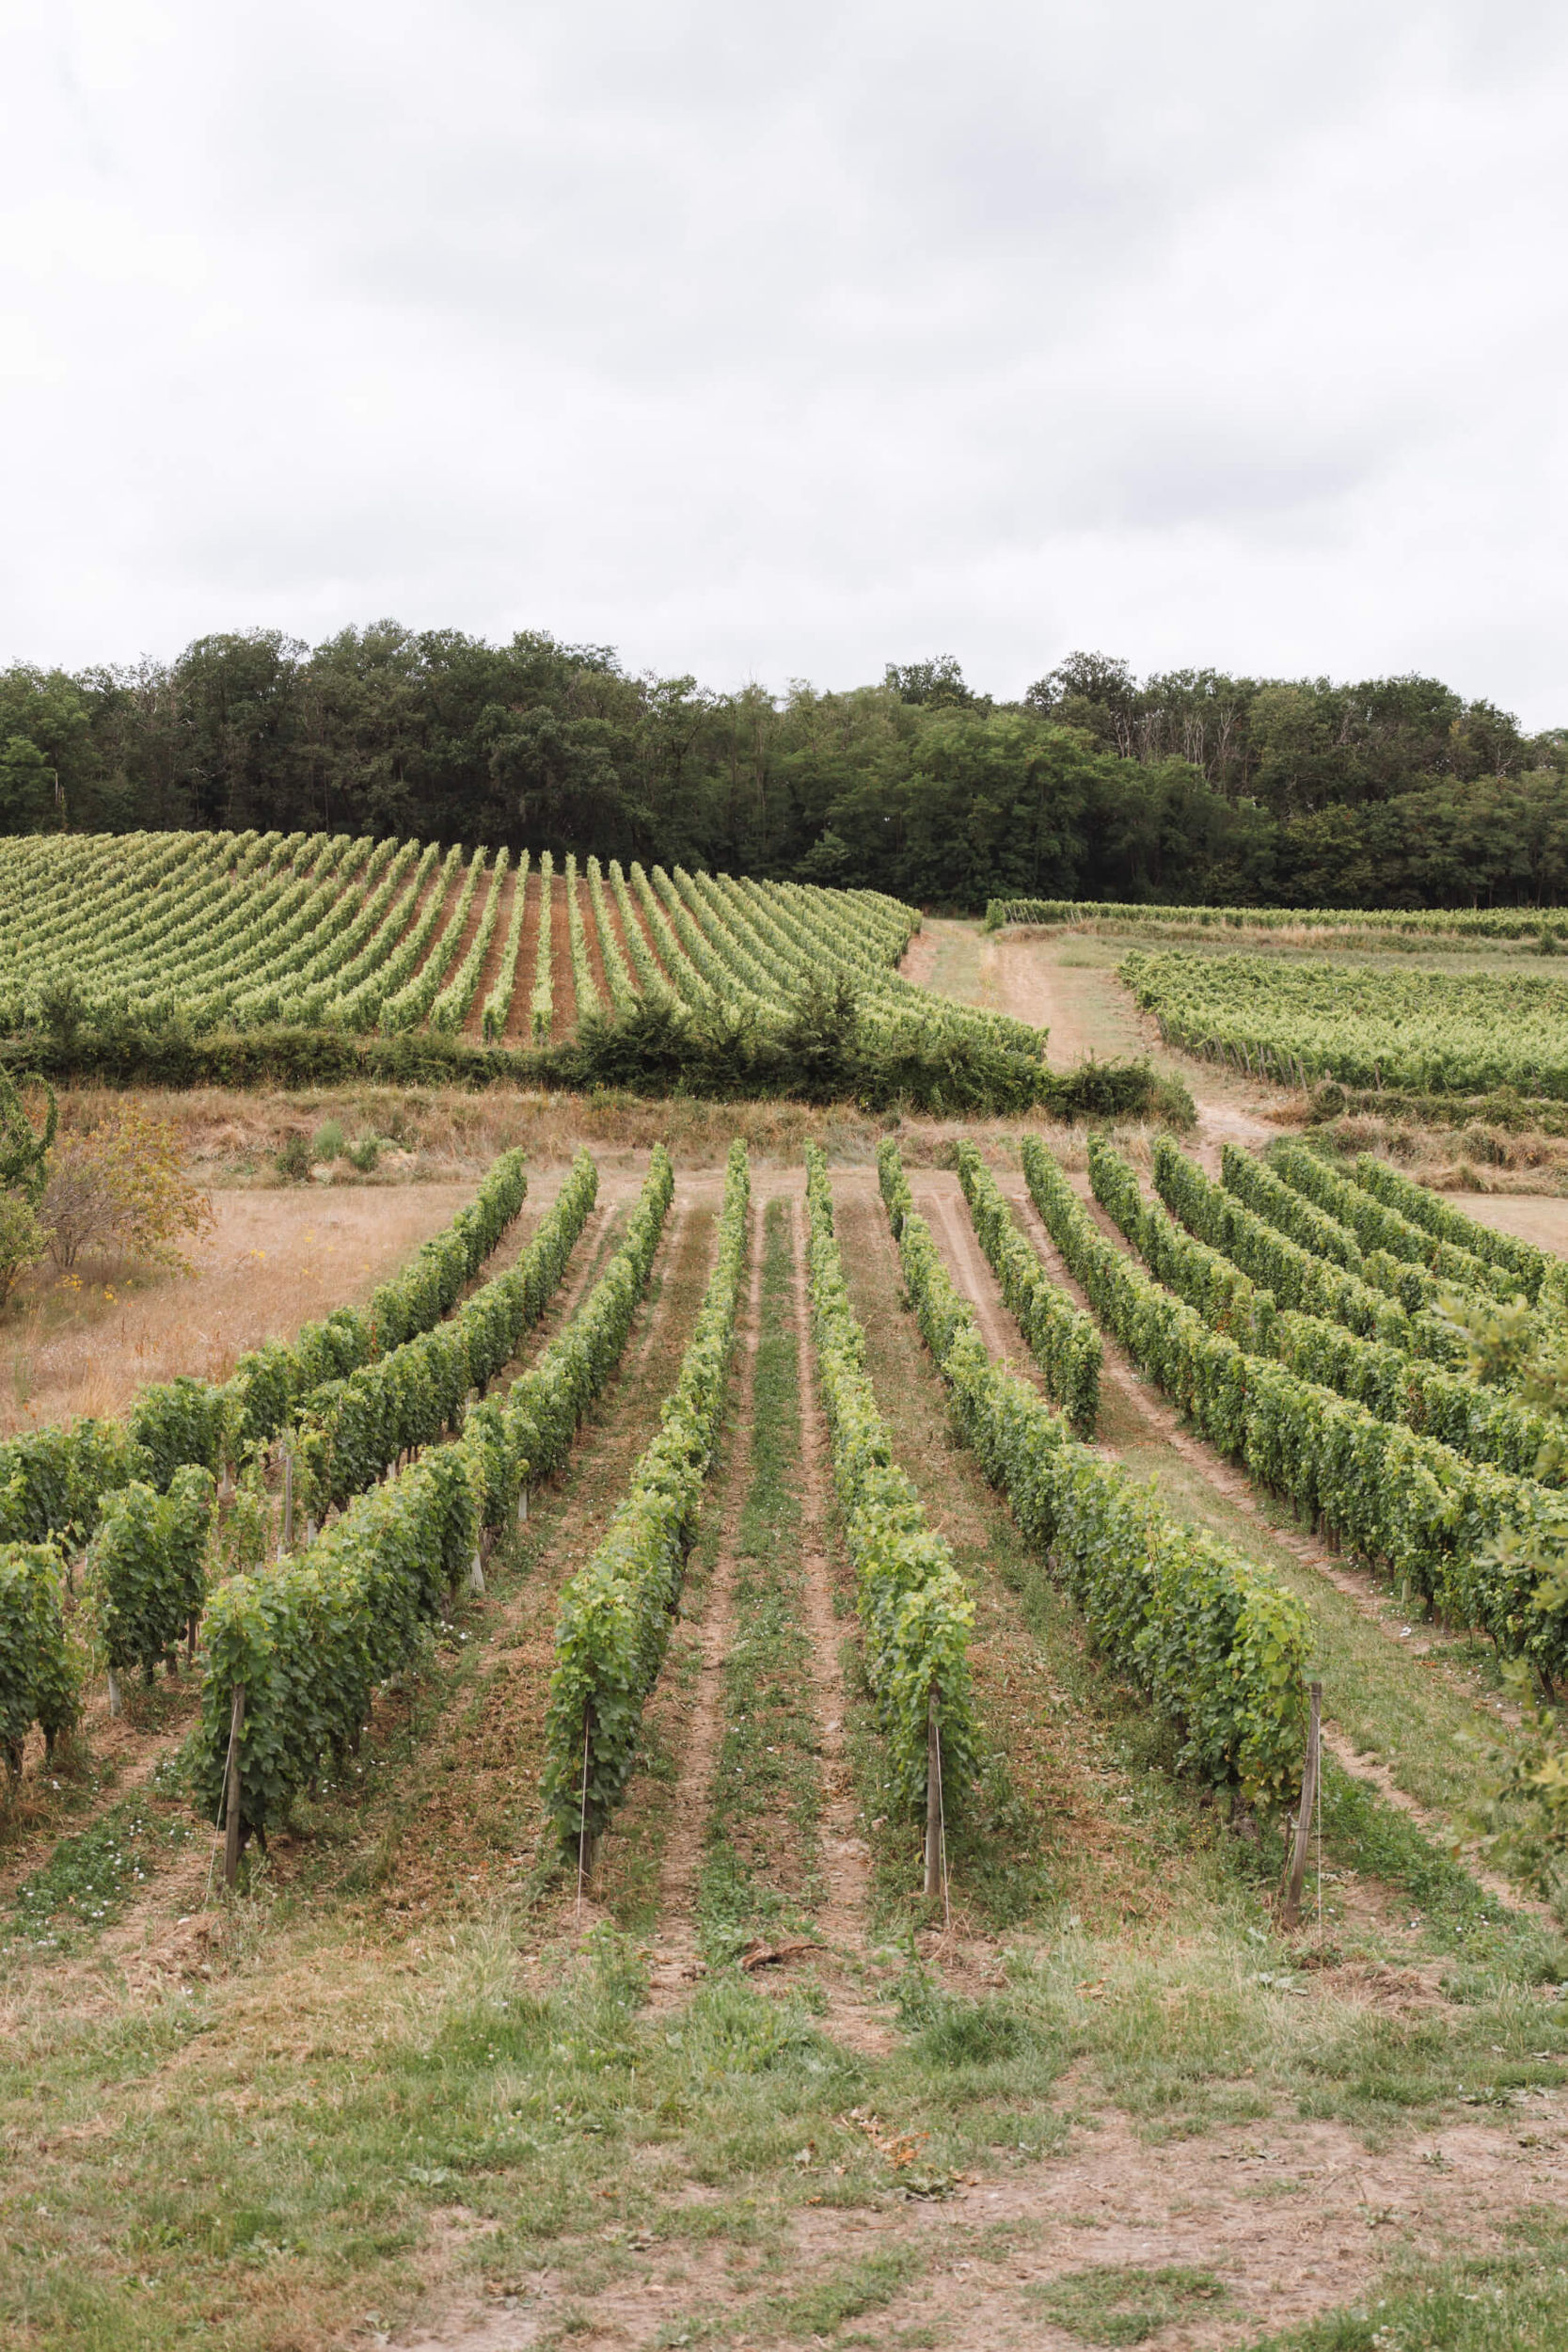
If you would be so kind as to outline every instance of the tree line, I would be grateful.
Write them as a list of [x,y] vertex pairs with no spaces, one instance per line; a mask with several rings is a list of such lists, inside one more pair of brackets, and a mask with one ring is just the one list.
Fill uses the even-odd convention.
[[309,646],[272,629],[198,638],[175,660],[70,673],[18,663],[0,673],[0,831],[246,828],[410,834],[877,888],[927,906],[977,910],[993,895],[1352,907],[1554,903],[1568,898],[1568,728],[1528,737],[1510,714],[1418,675],[1344,684],[1180,671],[1137,679],[1124,661],[1078,652],[1009,703],[972,690],[951,658],[889,665],[881,682],[840,691],[702,689],[692,676],[630,675],[611,649],[524,631],[501,646],[453,630],[413,631],[388,620]]

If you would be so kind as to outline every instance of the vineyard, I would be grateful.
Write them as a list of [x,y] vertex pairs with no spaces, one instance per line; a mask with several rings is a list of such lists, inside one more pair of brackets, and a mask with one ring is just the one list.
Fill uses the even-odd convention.
[[[170,2345],[215,2330],[243,2352],[530,2344],[1193,2343],[1233,2352],[1556,2344],[1568,2322],[1559,2151],[1568,2137],[1560,1692],[1568,1685],[1562,1391],[1568,1266],[1368,1152],[1212,1126],[1190,1128],[811,1112],[787,1136],[740,1118],[706,1152],[578,1103],[551,1149],[490,1146],[413,1231],[429,1236],[217,1369],[144,1384],[118,1414],[25,1425],[0,1443],[0,1989],[12,2027],[0,2100],[13,2171],[0,2194],[0,2332],[24,2346]],[[1035,1026],[922,995],[895,970],[914,917],[881,899],[425,850],[207,838],[134,894],[14,952],[12,1034],[58,1035],[63,974],[78,1023],[113,1025],[135,990],[176,1025],[455,1040],[528,1057],[656,1012],[785,1023],[832,948],[873,1020],[1010,1052]],[[379,893],[408,903],[370,988]],[[1242,959],[1141,958],[1221,974]]]
[[1397,939],[1428,946],[1459,946],[1488,942],[1568,941],[1568,913],[1560,908],[1358,909],[1290,908],[1013,898],[989,900],[984,922],[988,931],[1026,925],[1109,930],[1193,930],[1223,936],[1227,930],[1317,936],[1322,942]]
[[564,1041],[590,1020],[617,1020],[641,1005],[697,1012],[716,1002],[777,1024],[808,987],[845,977],[872,1025],[963,1041],[981,1038],[1038,1057],[1039,1041],[1024,1025],[938,1003],[902,982],[895,968],[920,919],[915,911],[874,893],[762,883],[613,862],[522,856],[332,834],[181,834],[8,840],[0,846],[0,1024],[7,1032],[121,1022],[244,1031],[273,1025],[394,1037],[416,1032],[519,1048]]
[[1454,975],[1363,967],[1333,968],[1245,956],[1210,958],[1138,950],[1127,956],[1120,972],[1141,1006],[1155,1013],[1163,1038],[1184,1050],[1289,1084],[1331,1078],[1352,1087],[1406,1089],[1418,1093],[1477,1095],[1502,1089],[1560,1101],[1568,1093],[1568,985],[1540,973]]

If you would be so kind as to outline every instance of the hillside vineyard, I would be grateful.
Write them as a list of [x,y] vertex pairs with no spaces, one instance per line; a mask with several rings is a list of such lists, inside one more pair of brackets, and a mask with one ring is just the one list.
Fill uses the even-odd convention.
[[695,1012],[718,1000],[775,1025],[806,988],[843,977],[853,984],[863,1019],[892,1029],[1006,1043],[1037,1054],[1039,1039],[1026,1025],[932,999],[901,980],[895,968],[920,919],[918,912],[880,894],[600,864],[511,853],[327,834],[201,833],[18,838],[0,843],[0,1023],[12,1034],[57,1018],[63,993],[76,1021],[128,1008],[142,1024],[179,1021],[195,1030],[288,1026],[391,1035],[420,1031],[496,1043],[541,1045],[572,1035],[591,1014],[613,1021],[642,1002]]

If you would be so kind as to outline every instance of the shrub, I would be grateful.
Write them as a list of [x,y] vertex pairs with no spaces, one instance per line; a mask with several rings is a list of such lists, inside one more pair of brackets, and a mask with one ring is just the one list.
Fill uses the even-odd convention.
[[379,1160],[380,1139],[373,1136],[368,1136],[356,1139],[346,1147],[346,1157],[356,1172],[366,1176],[375,1171]]
[[310,1145],[301,1134],[293,1133],[285,1138],[275,1156],[275,1165],[278,1174],[287,1183],[302,1182],[309,1176],[312,1163]]
[[[23,1077],[19,1084],[7,1070],[0,1069],[0,1190],[21,1194],[32,1207],[39,1206],[48,1175],[48,1155],[55,1140],[57,1122],[57,1102],[53,1089],[44,1079]],[[34,1129],[22,1102],[20,1084],[41,1086],[48,1104],[41,1133]]]
[[0,1194],[0,1304],[5,1304],[22,1273],[44,1255],[49,1240],[32,1205],[23,1197],[16,1194]]
[[310,1161],[314,1164],[329,1164],[343,1154],[346,1145],[345,1132],[341,1122],[334,1117],[322,1123],[311,1139],[309,1149]]
[[60,1267],[71,1267],[84,1248],[110,1249],[141,1262],[187,1272],[188,1263],[175,1245],[177,1234],[198,1235],[212,1226],[211,1201],[187,1179],[177,1130],[133,1106],[124,1106],[84,1134],[67,1136],[55,1143],[40,1210],[52,1256]]

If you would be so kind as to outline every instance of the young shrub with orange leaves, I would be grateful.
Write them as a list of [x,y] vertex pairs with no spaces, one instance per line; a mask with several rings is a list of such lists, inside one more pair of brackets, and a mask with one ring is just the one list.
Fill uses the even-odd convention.
[[63,1269],[71,1267],[85,1249],[182,1271],[191,1269],[177,1245],[178,1236],[202,1234],[212,1224],[212,1201],[187,1177],[177,1129],[132,1104],[113,1111],[88,1131],[60,1135],[54,1147],[40,1213],[55,1263]]

